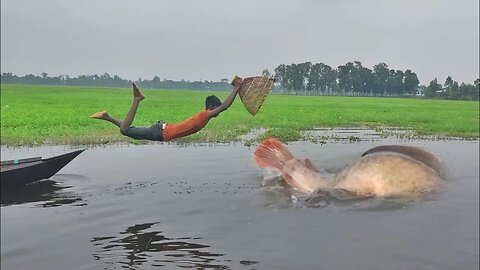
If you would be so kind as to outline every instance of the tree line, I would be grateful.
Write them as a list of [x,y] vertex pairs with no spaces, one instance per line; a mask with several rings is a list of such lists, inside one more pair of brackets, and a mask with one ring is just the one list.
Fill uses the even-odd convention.
[[[274,88],[275,92],[290,94],[315,95],[339,95],[362,96],[424,96],[429,98],[472,100],[479,100],[480,81],[478,78],[473,84],[459,83],[448,76],[443,84],[440,84],[436,78],[427,86],[420,86],[416,73],[408,69],[404,71],[389,68],[387,64],[381,63],[374,65],[372,69],[363,66],[361,62],[355,61],[334,68],[323,63],[313,63],[309,62],[285,65],[281,64],[276,67],[273,75],[266,69],[261,73],[266,76],[274,76],[277,82]],[[11,73],[0,73],[0,83],[83,86],[104,87],[129,87],[131,82],[116,75],[112,76],[107,73],[100,75],[80,75],[73,78],[68,75],[50,76],[45,72],[38,76],[32,75],[18,76]],[[142,88],[165,89],[184,89],[221,91],[230,89],[229,80],[224,78],[219,81],[194,81],[182,80],[178,81],[163,79],[155,75],[151,80],[139,78],[137,82]]]
[[480,79],[476,79],[473,85],[471,84],[460,83],[454,81],[449,75],[444,82],[443,86],[439,83],[436,78],[430,82],[430,84],[426,87],[424,87],[424,91],[425,97],[432,98],[448,99],[461,100],[479,100],[480,90]]
[[[104,87],[130,87],[132,82],[117,75],[112,76],[107,73],[100,75],[80,75],[77,77],[71,77],[68,75],[63,75],[50,77],[47,73],[42,73],[41,77],[30,74],[23,76],[18,76],[11,73],[2,73],[0,76],[1,83],[20,84],[54,85],[81,86]],[[139,78],[136,82],[141,88],[166,89],[204,90],[221,91],[231,88],[228,79],[223,79],[220,81],[192,81],[182,80],[178,81],[163,79],[162,81],[159,76],[154,76],[151,80]]]
[[479,89],[478,78],[473,85],[463,83],[460,85],[449,76],[443,86],[437,83],[437,79],[433,80],[428,87],[423,86],[419,86],[419,81],[416,73],[408,69],[404,71],[402,70],[390,69],[387,64],[381,63],[374,65],[372,69],[363,66],[361,62],[355,61],[338,66],[336,69],[323,63],[313,63],[309,62],[287,65],[281,64],[276,67],[273,75],[266,69],[261,73],[267,76],[274,76],[280,86],[279,91],[289,93],[332,95],[351,95],[374,96],[411,96],[418,95],[433,98],[443,98],[456,99],[479,100]]

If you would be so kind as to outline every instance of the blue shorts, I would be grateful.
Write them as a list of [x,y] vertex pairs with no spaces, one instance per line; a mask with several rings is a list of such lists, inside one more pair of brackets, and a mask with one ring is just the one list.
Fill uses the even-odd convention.
[[150,126],[144,126],[138,127],[132,126],[125,130],[122,134],[131,138],[139,140],[163,141],[164,141],[162,134],[163,134],[163,124],[165,124],[161,121],[158,121],[156,122]]

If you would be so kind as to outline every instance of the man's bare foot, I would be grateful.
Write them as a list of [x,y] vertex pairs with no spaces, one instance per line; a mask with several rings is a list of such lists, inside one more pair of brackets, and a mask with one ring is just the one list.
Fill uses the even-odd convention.
[[144,99],[145,97],[141,91],[138,87],[135,82],[132,82],[134,97],[134,98],[136,101],[140,101]]
[[109,118],[109,115],[107,111],[103,111],[95,113],[90,116],[91,118],[100,119],[107,120],[105,119]]

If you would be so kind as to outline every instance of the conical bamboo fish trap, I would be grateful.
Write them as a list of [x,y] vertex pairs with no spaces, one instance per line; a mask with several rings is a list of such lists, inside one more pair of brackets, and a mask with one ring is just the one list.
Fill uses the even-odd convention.
[[[261,76],[252,77],[244,78],[241,85],[238,93],[243,104],[249,113],[255,116],[265,100],[267,96],[272,89],[275,80],[271,77]],[[236,77],[231,81],[233,82]]]

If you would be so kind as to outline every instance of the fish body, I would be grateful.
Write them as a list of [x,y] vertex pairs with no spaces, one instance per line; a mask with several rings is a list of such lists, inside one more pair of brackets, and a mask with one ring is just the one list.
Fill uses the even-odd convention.
[[299,191],[305,193],[310,194],[322,189],[327,189],[331,184],[324,176],[317,172],[306,166],[305,163],[297,159],[291,159],[285,163],[285,166],[281,169],[282,175],[286,182],[291,186],[295,188]]
[[272,167],[281,171],[283,178],[288,185],[305,194],[311,194],[321,191],[331,191],[340,190],[356,197],[373,196],[387,197],[400,196],[418,196],[441,188],[443,184],[441,162],[432,154],[422,149],[416,147],[395,145],[373,148],[364,153],[358,160],[334,176],[328,176],[321,173],[307,160],[303,162],[295,158],[285,147],[281,142],[275,139],[267,139],[255,150],[254,157],[260,167]]
[[405,155],[392,153],[376,153],[378,154],[368,155],[363,157],[333,177],[332,182],[332,186],[336,189],[345,190],[352,194],[359,196],[401,197],[421,195],[428,192],[436,190],[442,186],[442,181],[437,172],[424,164]]

